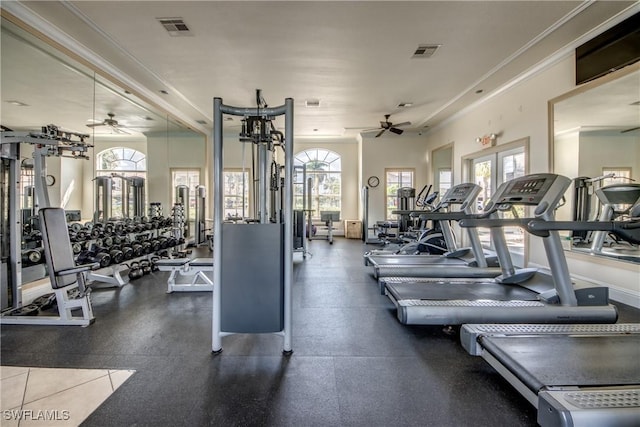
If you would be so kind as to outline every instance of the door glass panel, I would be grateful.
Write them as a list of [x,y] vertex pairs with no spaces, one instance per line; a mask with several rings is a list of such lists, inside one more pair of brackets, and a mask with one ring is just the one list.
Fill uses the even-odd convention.
[[[491,197],[492,191],[492,173],[494,169],[493,164],[494,162],[492,158],[478,159],[473,161],[473,170],[474,182],[482,188],[482,190],[476,200],[476,210],[480,212],[487,200]],[[486,228],[479,228],[478,231],[483,247],[490,248],[491,246],[490,231]]]
[[[501,163],[502,169],[501,178],[501,182],[503,182],[526,175],[525,174],[525,155],[523,151],[511,154],[501,154],[502,159]],[[524,258],[524,231],[519,227],[505,227],[504,231],[506,240],[515,265],[523,266]],[[523,218],[527,215],[523,206],[516,206],[515,211],[518,217]],[[513,212],[503,212],[503,218],[514,218]]]

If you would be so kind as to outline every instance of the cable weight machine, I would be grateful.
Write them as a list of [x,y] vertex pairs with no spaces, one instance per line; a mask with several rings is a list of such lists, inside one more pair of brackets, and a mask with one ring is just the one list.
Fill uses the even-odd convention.
[[[33,146],[33,189],[35,196],[31,195],[31,209],[35,215],[40,209],[51,207],[47,186],[46,157],[63,157],[88,160],[87,152],[92,146],[85,141],[90,135],[61,130],[55,125],[42,126],[41,132],[16,132],[3,128],[0,138],[1,161],[0,166],[0,263],[1,302],[2,314],[0,324],[33,324],[88,325],[92,320],[89,295],[84,293],[75,298],[70,297],[72,290],[60,288],[54,284],[55,279],[50,276],[52,287],[56,290],[55,297],[58,307],[58,316],[35,316],[40,308],[31,304],[23,307],[22,291],[23,279],[23,261],[21,251],[23,228],[22,214],[19,201],[20,197],[19,190],[21,182],[21,157],[20,152],[21,144],[29,144]],[[71,315],[71,310],[83,306],[82,316]]]
[[[213,194],[214,198],[214,278],[212,332],[212,351],[218,354],[222,349],[222,337],[238,333],[273,333],[283,337],[283,354],[291,354],[291,291],[293,274],[293,99],[287,98],[282,106],[269,108],[258,90],[256,95],[257,107],[245,108],[224,105],[221,98],[214,98]],[[257,174],[254,178],[258,202],[255,206],[256,218],[250,223],[223,223],[224,200],[223,114],[243,116],[243,125],[239,140],[243,143],[251,143],[257,152]],[[269,154],[274,155],[275,147],[280,147],[284,152],[284,161],[281,212],[269,215],[270,199],[268,167]],[[275,129],[273,120],[280,115],[285,115],[285,134]],[[271,222],[272,216],[277,222]]]

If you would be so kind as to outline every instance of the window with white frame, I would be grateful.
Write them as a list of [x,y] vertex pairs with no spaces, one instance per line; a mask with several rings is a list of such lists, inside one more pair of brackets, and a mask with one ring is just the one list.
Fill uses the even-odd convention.
[[[111,176],[115,175],[125,177],[137,177],[146,178],[146,158],[145,154],[132,148],[122,147],[114,147],[102,151],[96,155],[96,176]],[[112,211],[111,213],[113,217],[123,217],[123,179],[112,179]]]
[[197,193],[196,189],[200,184],[200,169],[171,169],[172,183],[172,204],[176,202],[176,187],[180,185],[184,185],[188,187],[189,191],[189,199],[188,204],[189,220],[194,221],[196,213],[195,210]]
[[437,191],[439,192],[439,197],[442,198],[446,192],[451,188],[453,179],[452,174],[452,170],[449,168],[440,168],[438,171],[438,187]]
[[[340,155],[330,150],[319,148],[315,148],[305,150],[295,155],[294,160],[294,166],[300,166],[305,167],[307,182],[304,189],[308,191],[309,179],[311,182],[311,207],[306,208],[312,210],[312,217],[315,219],[320,219],[320,211],[341,211],[341,159]],[[296,185],[294,188],[294,209],[304,209],[303,193],[303,189],[301,185]]]
[[406,187],[414,187],[414,176],[415,172],[414,169],[385,169],[385,182],[386,220],[393,220],[398,219],[396,215],[392,214],[392,211],[399,210],[397,194],[399,188]]
[[632,175],[632,167],[602,167],[602,176],[609,176],[602,181],[603,186],[620,183],[623,183],[631,181]]
[[249,176],[248,171],[244,171],[240,169],[228,169],[223,172],[224,207],[223,218],[243,218],[249,215]]

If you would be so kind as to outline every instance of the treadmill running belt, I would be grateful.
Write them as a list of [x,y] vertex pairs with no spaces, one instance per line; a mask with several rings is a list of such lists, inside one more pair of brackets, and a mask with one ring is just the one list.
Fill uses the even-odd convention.
[[436,283],[405,282],[401,283],[387,283],[386,287],[396,300],[406,300],[410,299],[423,300],[483,300],[506,301],[514,300],[531,301],[537,300],[538,294],[537,293],[518,286],[508,285],[503,285],[492,283],[480,283],[476,282],[466,283]]
[[388,255],[386,256],[382,255],[380,256],[370,256],[369,260],[373,265],[378,266],[399,265],[406,266],[466,266],[467,262],[458,258],[446,258],[442,256],[424,255]]
[[480,344],[487,351],[536,394],[545,386],[583,386],[636,385],[640,384],[640,334],[631,335],[601,336],[574,336],[566,335],[552,336],[480,337]]

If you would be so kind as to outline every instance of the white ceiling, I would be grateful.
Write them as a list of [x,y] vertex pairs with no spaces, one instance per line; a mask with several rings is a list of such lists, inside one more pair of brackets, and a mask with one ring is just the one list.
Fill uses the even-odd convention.
[[[26,2],[19,3],[108,63],[154,103],[167,106],[193,128],[211,129],[212,97],[222,97],[225,104],[243,107],[253,106],[258,87],[269,105],[280,105],[287,96],[296,100],[295,127],[296,136],[338,136],[377,126],[385,114],[392,114],[391,122],[411,121],[413,130],[431,127],[486,95],[603,23],[638,2],[514,1],[321,2],[125,1]],[[133,125],[139,112],[128,118],[126,109],[96,97],[96,118],[100,119],[113,112],[117,118]],[[155,18],[181,17],[192,31],[191,37],[171,37]],[[23,84],[10,94],[2,87],[3,112],[8,108],[5,100],[33,97],[38,88]],[[411,57],[419,44],[438,44],[442,47],[429,59]],[[52,123],[46,111],[32,112],[29,117],[36,123]],[[320,99],[320,108],[305,108],[306,99]],[[2,7],[18,15],[15,3],[3,1]],[[4,83],[7,52],[3,39],[2,63]],[[83,114],[72,126],[80,126],[94,115]],[[412,108],[398,108],[400,102],[413,102]],[[206,120],[207,124],[200,128],[194,121]],[[69,93],[87,89],[68,87]],[[18,62],[13,74],[21,75]],[[57,112],[64,116],[64,105]],[[50,70],[52,79],[58,70]],[[169,95],[160,95],[161,88]]]

